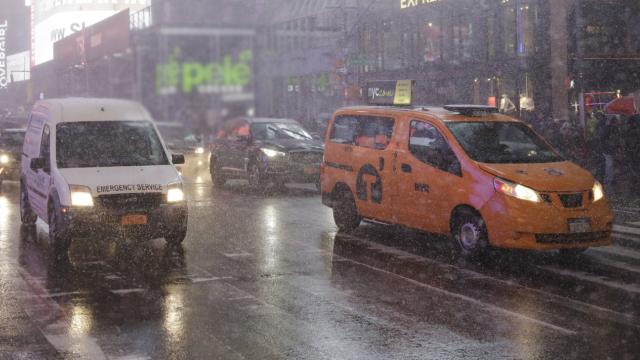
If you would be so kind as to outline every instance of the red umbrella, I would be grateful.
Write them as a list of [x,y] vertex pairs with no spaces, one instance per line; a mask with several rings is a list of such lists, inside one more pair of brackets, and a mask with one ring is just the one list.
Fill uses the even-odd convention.
[[640,113],[640,92],[631,95],[617,98],[610,102],[605,106],[605,109],[608,114],[623,115],[631,116]]

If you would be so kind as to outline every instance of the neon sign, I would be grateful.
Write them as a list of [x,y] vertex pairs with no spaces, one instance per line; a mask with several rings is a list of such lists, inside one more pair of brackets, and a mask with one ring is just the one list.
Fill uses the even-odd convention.
[[251,64],[252,60],[252,50],[245,50],[240,52],[235,60],[229,55],[223,57],[221,62],[202,63],[193,61],[185,62],[180,62],[181,48],[175,47],[168,62],[156,65],[156,90],[159,95],[169,95],[181,92],[188,95],[192,92],[222,94],[243,92],[243,88],[251,82],[252,72]]
[[400,5],[401,9],[403,9],[413,7],[420,5],[437,2],[440,0],[400,0]]
[[8,69],[7,64],[6,38],[7,29],[8,27],[8,23],[6,19],[0,26],[0,88],[2,89],[6,88],[9,81]]

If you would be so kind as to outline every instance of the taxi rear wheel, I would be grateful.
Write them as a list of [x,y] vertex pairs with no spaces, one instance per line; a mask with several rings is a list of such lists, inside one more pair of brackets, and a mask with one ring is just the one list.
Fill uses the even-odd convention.
[[21,181],[20,188],[20,212],[21,222],[26,225],[34,225],[37,219],[37,215],[32,210],[29,202],[27,189]]
[[210,164],[210,173],[212,182],[214,186],[215,187],[219,188],[223,186],[226,182],[226,180],[224,176],[218,166],[215,165],[215,162],[212,161]]
[[453,220],[452,235],[453,245],[458,255],[467,258],[475,258],[482,255],[488,249],[488,235],[485,222],[480,215],[468,209],[462,209],[456,213]]
[[335,198],[337,202],[333,208],[333,216],[334,220],[340,232],[350,232],[356,229],[359,225],[362,219],[359,215],[357,209],[353,195],[348,191],[343,191],[336,194]]

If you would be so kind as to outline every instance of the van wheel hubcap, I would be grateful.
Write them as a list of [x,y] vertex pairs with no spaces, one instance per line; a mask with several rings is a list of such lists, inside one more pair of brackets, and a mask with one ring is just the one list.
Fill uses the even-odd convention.
[[468,250],[475,248],[477,246],[480,233],[479,234],[479,230],[475,224],[466,223],[461,226],[459,235],[460,243],[462,247]]

